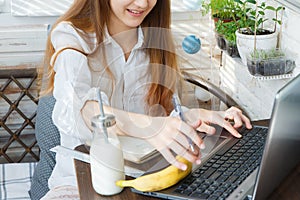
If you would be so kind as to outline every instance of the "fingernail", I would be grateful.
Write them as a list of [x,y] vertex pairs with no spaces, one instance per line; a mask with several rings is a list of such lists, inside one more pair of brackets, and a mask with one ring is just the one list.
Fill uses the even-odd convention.
[[199,164],[197,165],[201,164],[201,160],[197,159],[199,160],[196,160],[196,164]]
[[200,146],[200,150],[201,148],[202,150],[205,149],[205,146],[203,142]]
[[182,165],[181,168],[181,170],[185,171],[187,168],[187,166],[186,165]]

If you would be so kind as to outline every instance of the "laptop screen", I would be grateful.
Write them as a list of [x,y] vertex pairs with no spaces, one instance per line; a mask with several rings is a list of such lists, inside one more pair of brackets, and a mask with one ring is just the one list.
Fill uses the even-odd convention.
[[300,162],[300,118],[299,114],[300,108],[300,77],[299,75],[291,81],[277,93],[273,108],[271,121],[263,155],[254,191],[253,199],[266,199],[278,186],[282,181]]

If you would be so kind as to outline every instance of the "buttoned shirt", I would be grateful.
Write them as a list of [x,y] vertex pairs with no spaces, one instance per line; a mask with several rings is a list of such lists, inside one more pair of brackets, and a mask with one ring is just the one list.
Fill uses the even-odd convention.
[[[55,74],[53,95],[56,100],[52,116],[54,123],[60,131],[61,145],[73,149],[78,145],[91,140],[92,135],[91,131],[84,122],[80,112],[87,100],[98,100],[97,95],[98,88],[100,87],[103,103],[110,106],[127,111],[139,113],[145,113],[147,109],[144,98],[151,81],[151,77],[149,71],[149,58],[142,48],[144,38],[141,28],[138,28],[138,40],[126,61],[122,47],[109,35],[107,29],[105,33],[105,39],[102,44],[98,44],[94,33],[86,33],[76,28],[69,22],[62,22],[54,28],[51,34],[51,40],[56,52],[51,62],[54,66]],[[77,185],[73,160],[70,156],[63,155],[56,153],[56,164],[49,180],[49,189],[62,185]],[[70,49],[65,49],[58,54],[59,50],[68,47],[73,47],[85,53]],[[109,70],[105,69],[107,66]]]

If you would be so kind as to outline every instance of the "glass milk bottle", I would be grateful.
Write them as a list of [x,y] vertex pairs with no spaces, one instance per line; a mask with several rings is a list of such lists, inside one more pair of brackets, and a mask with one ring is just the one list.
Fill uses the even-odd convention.
[[123,153],[121,147],[120,142],[115,132],[107,130],[111,129],[115,124],[115,116],[106,114],[104,117],[98,115],[92,118],[93,135],[93,139],[91,143],[90,153],[92,184],[94,189],[98,194],[105,195],[112,195],[117,194],[121,192],[123,188],[119,187],[115,184],[116,181],[125,179]]

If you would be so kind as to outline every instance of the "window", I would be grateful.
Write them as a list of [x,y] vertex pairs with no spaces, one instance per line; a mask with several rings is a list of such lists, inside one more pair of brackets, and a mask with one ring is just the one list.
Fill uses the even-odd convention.
[[299,11],[300,9],[300,0],[275,0],[278,2],[282,4],[288,8],[293,9],[291,10]]
[[46,0],[48,1],[42,0],[11,0],[11,14],[14,16],[58,16],[64,13],[70,6],[73,2],[73,0]]

